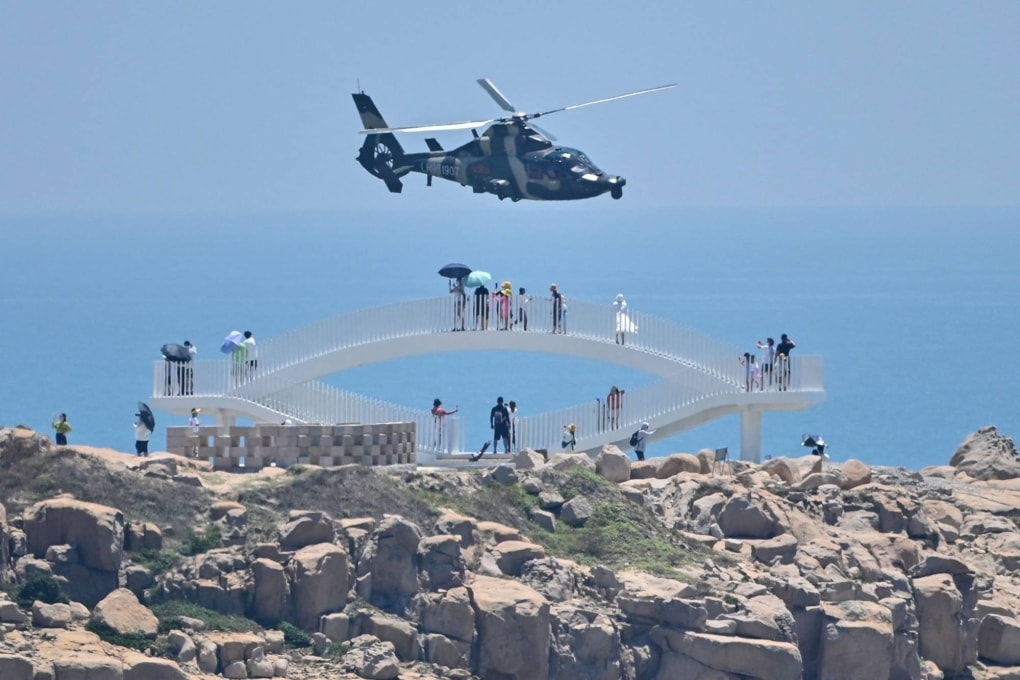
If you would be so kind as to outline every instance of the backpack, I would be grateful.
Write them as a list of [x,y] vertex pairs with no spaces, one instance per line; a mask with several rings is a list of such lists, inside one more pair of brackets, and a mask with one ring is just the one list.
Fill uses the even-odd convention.
[[639,439],[639,435],[640,431],[635,431],[630,438],[630,446],[634,447],[637,446]]

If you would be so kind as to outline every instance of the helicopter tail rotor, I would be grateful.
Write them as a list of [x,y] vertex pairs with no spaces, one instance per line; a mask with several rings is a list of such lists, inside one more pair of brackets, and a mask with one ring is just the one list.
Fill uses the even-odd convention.
[[373,133],[372,130],[387,128],[385,122],[371,98],[363,93],[356,93],[353,97],[368,134],[359,152],[357,160],[370,174],[383,180],[390,192],[399,194],[402,190],[402,183],[399,178],[410,171],[410,167],[401,167],[404,151],[394,135],[390,133]]

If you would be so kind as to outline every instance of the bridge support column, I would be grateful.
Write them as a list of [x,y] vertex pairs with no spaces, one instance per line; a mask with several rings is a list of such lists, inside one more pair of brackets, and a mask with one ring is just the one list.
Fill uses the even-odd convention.
[[761,458],[761,442],[762,436],[761,431],[762,411],[755,409],[742,409],[740,417],[741,446],[740,455],[741,460],[750,462],[759,463]]
[[234,427],[236,418],[233,412],[223,409],[215,409],[215,421],[218,426]]

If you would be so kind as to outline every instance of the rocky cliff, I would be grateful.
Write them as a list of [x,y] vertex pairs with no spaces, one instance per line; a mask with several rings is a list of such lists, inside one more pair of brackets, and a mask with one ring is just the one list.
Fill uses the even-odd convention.
[[292,678],[691,679],[827,679],[1020,678],[1020,528],[1020,470],[1013,441],[988,427],[973,434],[949,458],[951,464],[915,472],[811,457],[717,467],[709,450],[633,464],[612,446],[593,460],[582,454],[520,454],[514,463],[480,471],[298,467],[234,476],[168,453],[141,460],[114,452],[51,446],[48,439],[23,429],[0,429],[0,679]]

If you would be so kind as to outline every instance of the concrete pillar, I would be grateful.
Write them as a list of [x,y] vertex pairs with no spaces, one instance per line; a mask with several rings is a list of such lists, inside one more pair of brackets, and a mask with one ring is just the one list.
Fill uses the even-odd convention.
[[745,407],[741,412],[740,428],[741,432],[741,442],[740,459],[744,461],[759,463],[761,458],[761,442],[762,436],[761,431],[762,411]]
[[234,427],[236,418],[235,414],[231,411],[224,409],[216,409],[214,413],[215,422],[218,426],[227,427]]

